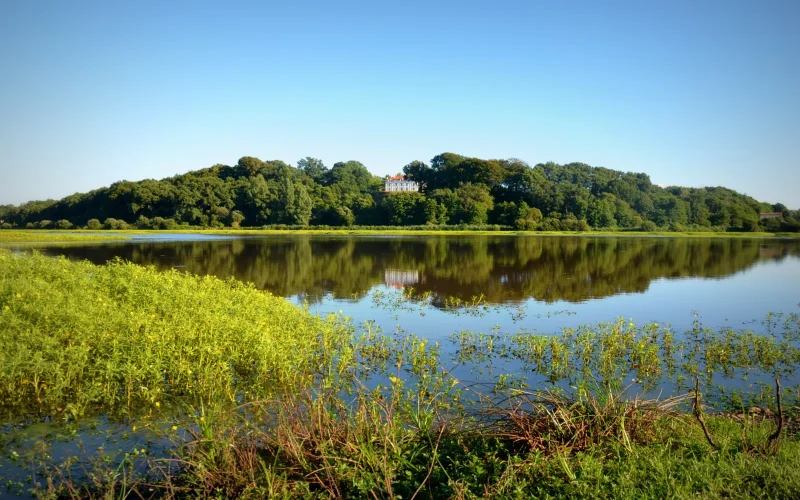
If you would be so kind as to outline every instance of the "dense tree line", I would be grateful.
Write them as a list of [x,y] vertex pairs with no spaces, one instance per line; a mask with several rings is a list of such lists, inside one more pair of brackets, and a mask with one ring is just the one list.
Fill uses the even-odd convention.
[[[588,230],[592,228],[652,230],[800,231],[800,212],[780,204],[770,205],[723,187],[689,188],[673,186],[665,188],[653,184],[644,173],[627,173],[579,163],[565,164],[547,163],[531,166],[518,159],[485,160],[446,153],[434,157],[429,164],[415,160],[402,169],[407,178],[421,183],[421,192],[383,193],[383,179],[372,174],[358,161],[339,162],[329,168],[316,158],[303,158],[295,168],[281,161],[264,161],[251,157],[242,157],[235,166],[219,165],[160,180],[124,181],[87,193],[71,195],[60,200],[33,201],[17,206],[0,206],[0,217],[3,227],[120,229],[131,228],[173,229],[180,226],[231,227],[278,225],[298,226],[407,225],[495,225],[530,230]],[[782,212],[779,218],[760,220],[759,212]]]

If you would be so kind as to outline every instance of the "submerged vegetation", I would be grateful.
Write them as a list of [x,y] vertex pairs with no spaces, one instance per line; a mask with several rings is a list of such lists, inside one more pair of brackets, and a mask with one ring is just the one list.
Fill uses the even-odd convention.
[[[26,465],[21,478],[7,480],[8,491],[48,497],[248,497],[445,498],[750,497],[795,498],[800,494],[800,439],[797,435],[795,370],[800,360],[800,318],[796,313],[767,316],[759,332],[705,328],[698,322],[689,332],[675,332],[660,324],[638,325],[622,320],[547,335],[532,331],[455,332],[449,343],[441,344],[401,331],[382,333],[371,323],[356,326],[341,316],[319,317],[242,282],[138,266],[117,260],[105,266],[0,250],[0,423],[6,431],[0,441],[0,454]],[[56,459],[45,449],[15,449],[15,434],[39,421],[77,427],[92,416],[102,416],[134,433],[147,429],[149,438],[133,442],[120,459],[102,448]],[[483,304],[452,300],[452,309],[467,312]]]
[[[723,187],[689,188],[656,186],[645,173],[627,173],[581,163],[559,164],[548,162],[532,166],[518,159],[483,160],[445,152],[433,158],[429,165],[416,160],[403,167],[406,178],[418,182],[421,192],[383,193],[384,179],[374,175],[359,161],[338,162],[329,168],[316,158],[298,160],[296,168],[278,160],[265,162],[253,157],[242,157],[235,166],[219,165],[160,180],[123,181],[83,194],[75,194],[59,200],[33,201],[17,206],[0,206],[0,228],[15,228],[161,229],[170,230],[185,226],[203,227],[322,226],[415,226],[476,228],[489,224],[504,229],[548,231],[587,231],[591,229],[657,231],[735,231],[800,232],[800,213],[779,203],[767,203]],[[760,212],[773,213],[762,220]]]

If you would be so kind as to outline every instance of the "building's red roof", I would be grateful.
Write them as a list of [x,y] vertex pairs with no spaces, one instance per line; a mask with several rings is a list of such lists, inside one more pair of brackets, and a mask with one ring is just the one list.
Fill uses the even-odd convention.
[[761,212],[760,215],[783,215],[783,213],[781,212]]
[[404,176],[400,175],[396,175],[398,176],[394,176],[390,177],[389,181],[400,181],[405,180]]

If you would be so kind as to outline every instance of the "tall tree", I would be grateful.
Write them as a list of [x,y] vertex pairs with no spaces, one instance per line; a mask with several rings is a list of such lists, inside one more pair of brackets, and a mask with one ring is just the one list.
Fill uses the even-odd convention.
[[328,169],[321,160],[311,157],[307,157],[298,161],[297,164],[298,168],[316,182],[318,183],[322,181],[328,171]]

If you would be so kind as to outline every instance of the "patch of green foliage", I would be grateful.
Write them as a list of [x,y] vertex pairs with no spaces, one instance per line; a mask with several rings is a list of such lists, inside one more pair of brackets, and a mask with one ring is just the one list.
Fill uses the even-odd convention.
[[0,408],[5,420],[20,414],[55,417],[77,417],[98,412],[125,413],[167,404],[174,400],[220,399],[234,402],[238,396],[265,397],[308,378],[322,347],[348,333],[332,322],[321,319],[281,299],[234,280],[223,281],[213,277],[199,277],[174,271],[165,273],[119,261],[102,266],[33,254],[20,257],[0,248]]

